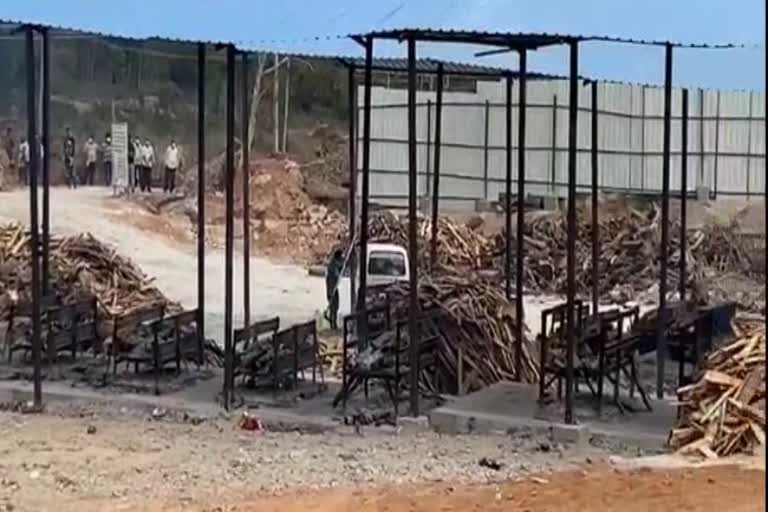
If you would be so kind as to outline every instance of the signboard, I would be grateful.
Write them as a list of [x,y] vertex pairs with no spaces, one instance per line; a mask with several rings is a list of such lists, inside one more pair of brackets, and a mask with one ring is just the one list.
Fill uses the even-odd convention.
[[127,123],[113,123],[111,128],[113,165],[112,174],[112,187],[116,190],[129,188],[128,150],[128,127]]

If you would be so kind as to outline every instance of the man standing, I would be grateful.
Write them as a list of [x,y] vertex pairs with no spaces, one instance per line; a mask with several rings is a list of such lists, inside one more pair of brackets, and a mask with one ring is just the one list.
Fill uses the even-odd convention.
[[142,171],[143,176],[142,191],[152,192],[151,187],[152,173],[155,163],[155,154],[154,149],[149,139],[146,137],[142,149],[143,166]]
[[20,185],[28,185],[30,154],[30,148],[26,138],[22,138],[19,146],[18,155],[18,179]]
[[93,135],[90,135],[84,147],[85,156],[86,172],[84,180],[84,184],[91,186],[94,184],[94,178],[98,155],[98,146],[95,141]]
[[332,330],[338,329],[337,316],[338,318],[339,302],[338,283],[343,271],[344,261],[344,256],[342,250],[337,248],[334,251],[326,269],[326,292],[328,303],[328,309],[326,315]]
[[129,166],[129,172],[130,174],[129,179],[132,190],[141,186],[141,180],[142,154],[140,141],[139,137],[135,137],[131,141],[129,136],[128,152]]
[[112,156],[111,133],[106,133],[104,143],[102,144],[102,148],[103,170],[105,186],[110,187],[112,184]]
[[165,155],[165,165],[164,184],[163,191],[169,193],[173,193],[175,188],[175,180],[177,171],[180,165],[180,151],[174,140],[171,140],[170,144],[167,149]]
[[78,182],[77,173],[75,167],[75,161],[76,143],[69,127],[67,127],[65,133],[65,137],[63,145],[63,155],[67,181],[69,188],[77,188]]

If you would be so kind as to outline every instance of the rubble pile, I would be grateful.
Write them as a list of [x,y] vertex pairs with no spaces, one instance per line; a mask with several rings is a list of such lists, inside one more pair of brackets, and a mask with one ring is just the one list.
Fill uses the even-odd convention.
[[312,139],[319,140],[315,147],[313,160],[300,165],[304,180],[304,189],[311,198],[316,202],[339,210],[348,213],[349,169],[349,163],[348,138],[342,136],[335,130],[326,125],[320,125],[313,130],[311,134]]
[[[121,315],[152,304],[164,303],[169,304],[168,300],[156,286],[144,274],[138,266],[89,234],[82,234],[75,236],[50,239],[50,267],[52,292],[66,303],[88,294],[97,297],[102,312],[110,316]],[[0,226],[0,318],[5,318],[9,307],[15,300],[22,303],[31,301],[31,250],[30,245],[31,237],[28,231],[18,224]]]
[[711,459],[741,453],[754,453],[758,447],[765,445],[766,413],[766,335],[765,324],[735,326],[736,340],[710,354],[707,358],[697,382],[679,389],[678,394],[682,409],[680,424],[670,434],[669,443],[672,448],[682,453],[703,456]]
[[[304,190],[304,179],[298,164],[290,160],[263,159],[252,161],[250,179],[251,213],[254,244],[265,254],[275,256],[290,255],[293,259],[312,262],[325,261],[332,249],[338,242],[338,236],[345,224],[344,216],[335,210],[314,202]],[[235,197],[237,214],[242,216],[242,199],[239,193]]]

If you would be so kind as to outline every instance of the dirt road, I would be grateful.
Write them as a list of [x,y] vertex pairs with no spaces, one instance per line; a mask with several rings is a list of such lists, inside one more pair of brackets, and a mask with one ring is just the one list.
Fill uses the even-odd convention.
[[[765,472],[732,467],[701,469],[645,469],[611,466],[607,453],[594,448],[576,450],[524,432],[486,436],[453,436],[365,429],[362,436],[344,430],[321,433],[277,432],[255,433],[238,429],[236,417],[202,421],[165,417],[157,419],[135,412],[50,405],[47,415],[23,415],[0,412],[0,511],[68,512],[123,511],[199,511],[319,512],[372,511],[408,512],[447,511],[591,511],[709,511],[748,512],[765,509]],[[500,469],[486,467],[496,461]]]
[[[161,290],[170,298],[179,301],[186,307],[197,307],[196,255],[194,243],[178,240],[184,236],[170,236],[138,227],[152,222],[163,223],[162,217],[151,217],[131,203],[110,196],[110,192],[102,187],[85,187],[75,190],[54,187],[51,194],[51,228],[54,233],[66,235],[88,231],[98,238],[117,247],[120,252],[136,261],[147,274],[154,277]],[[278,314],[284,325],[309,320],[326,306],[323,279],[310,277],[302,267],[289,265],[277,265],[263,258],[251,258],[251,309],[253,319]],[[206,335],[219,339],[223,337],[224,307],[224,253],[220,250],[208,250],[206,260]],[[29,195],[27,189],[0,193],[0,222],[19,221],[28,224],[29,214]],[[243,262],[241,254],[236,253],[234,272],[234,301],[235,325],[242,323],[243,283],[242,276]]]

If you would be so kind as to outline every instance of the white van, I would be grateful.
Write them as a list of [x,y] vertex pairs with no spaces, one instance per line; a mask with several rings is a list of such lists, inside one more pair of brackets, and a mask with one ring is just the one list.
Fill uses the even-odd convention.
[[[393,244],[371,243],[367,245],[367,262],[366,266],[367,274],[367,286],[371,288],[390,284],[400,281],[408,282],[410,277],[409,262],[407,251],[401,246]],[[338,287],[339,301],[338,325],[341,326],[343,317],[351,313],[352,294],[350,279],[350,270],[348,269],[341,278]],[[359,264],[352,270],[359,276]],[[356,288],[359,288],[360,280],[358,276],[355,281]],[[357,289],[353,292],[358,293]]]

